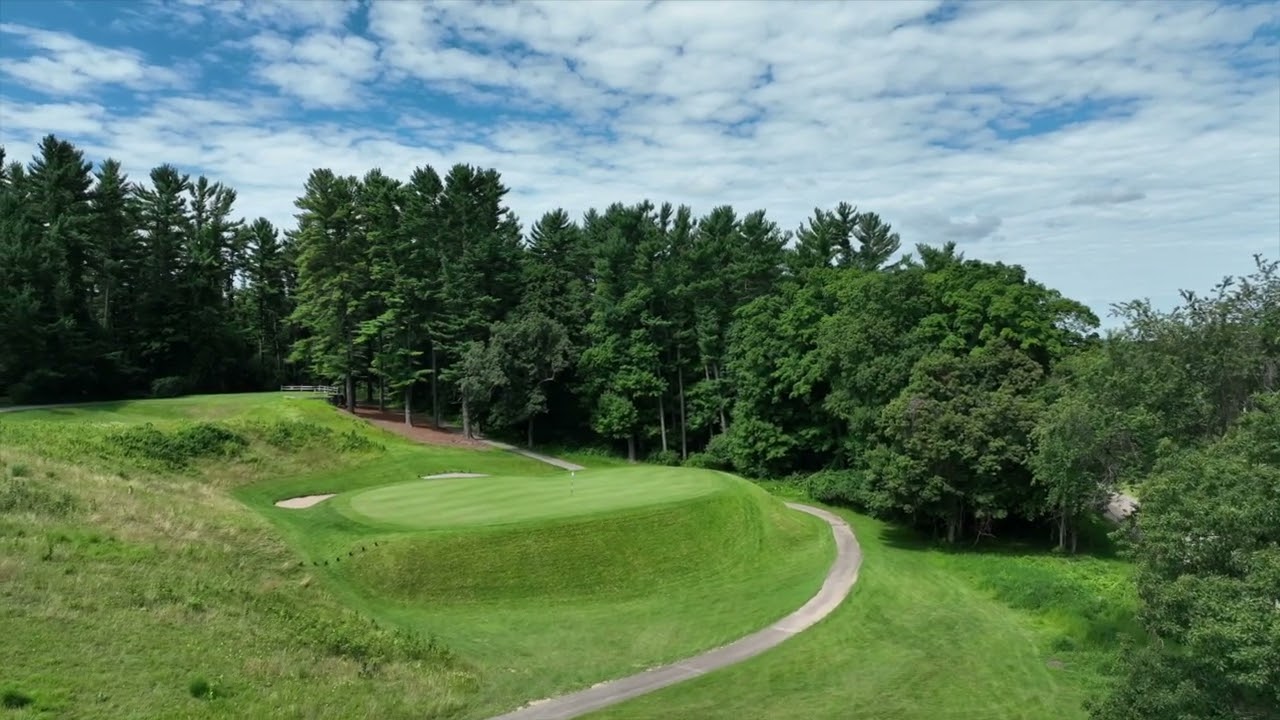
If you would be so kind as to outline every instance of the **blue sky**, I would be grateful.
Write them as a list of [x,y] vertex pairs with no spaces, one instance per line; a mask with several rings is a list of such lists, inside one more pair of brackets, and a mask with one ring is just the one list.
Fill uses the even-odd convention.
[[847,201],[883,215],[909,244],[956,241],[969,256],[1022,264],[1037,278],[1105,313],[1111,303],[1144,296],[1167,308],[1182,288],[1205,290],[1223,276],[1251,270],[1253,253],[1280,258],[1280,3],[1114,2],[669,2],[561,0],[553,2],[361,2],[222,0],[0,2],[0,140],[11,159],[27,160],[48,131],[75,141],[94,161],[116,156],[137,180],[165,161],[237,188],[239,213],[289,225],[304,178],[315,166],[358,175],[375,166],[403,178],[417,165],[463,162],[496,167],[512,189],[508,202],[526,225],[556,206],[573,212],[646,198],[690,204],[699,214],[726,202],[746,211],[762,207],[785,228],[796,228],[813,209]]

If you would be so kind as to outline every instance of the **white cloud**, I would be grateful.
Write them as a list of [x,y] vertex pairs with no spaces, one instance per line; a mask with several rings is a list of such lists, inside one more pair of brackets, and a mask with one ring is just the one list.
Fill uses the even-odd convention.
[[249,42],[264,62],[258,69],[258,75],[282,93],[298,97],[308,105],[337,108],[355,105],[365,98],[360,86],[376,78],[378,67],[375,57],[378,48],[370,40],[354,35],[340,35],[318,30],[292,42],[278,35],[265,33],[254,36]]
[[[1174,303],[1178,287],[1201,288],[1251,267],[1251,253],[1280,257],[1280,48],[1261,30],[1278,19],[1274,6],[1179,3],[961,3],[956,19],[939,25],[924,20],[940,3],[632,2],[415,3],[395,0],[371,4],[366,28],[345,3],[191,3],[204,19],[252,29],[253,73],[288,97],[329,108],[324,125],[305,121],[293,102],[244,91],[220,98],[171,97],[142,109],[2,102],[0,138],[15,156],[49,128],[82,140],[93,156],[115,155],[137,176],[165,160],[206,171],[238,188],[243,213],[291,224],[294,198],[314,166],[358,175],[375,166],[405,178],[415,165],[466,162],[497,167],[513,190],[508,200],[526,224],[559,205],[573,212],[645,198],[691,204],[698,213],[729,202],[744,211],[764,206],[781,226],[795,229],[813,209],[845,200],[882,215],[908,243],[958,241],[970,256],[1024,264],[1034,277],[1104,311],[1109,303],[1140,296]],[[440,93],[502,114],[463,121],[443,116],[429,98]],[[549,121],[519,119],[529,109],[551,112]],[[396,120],[369,124],[366,106]],[[1046,117],[1073,123],[1042,133]],[[1028,135],[1011,140],[1000,134],[1015,129]]]
[[96,46],[69,34],[9,23],[0,23],[0,37],[15,36],[14,43],[20,43],[37,53],[21,59],[7,61],[0,66],[0,72],[31,88],[49,95],[73,95],[111,85],[119,85],[136,89],[150,89],[184,85],[184,78],[172,69],[148,65],[139,52]]
[[241,27],[269,27],[284,30],[292,30],[318,27],[329,29],[341,28],[358,6],[357,0],[177,0],[166,7],[168,11],[194,24],[204,22],[211,17],[216,21]]

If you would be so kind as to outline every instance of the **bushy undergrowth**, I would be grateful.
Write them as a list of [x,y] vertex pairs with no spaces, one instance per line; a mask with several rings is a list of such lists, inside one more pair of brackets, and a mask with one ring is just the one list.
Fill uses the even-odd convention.
[[67,423],[55,421],[0,423],[0,443],[33,449],[48,457],[72,460],[94,457],[127,467],[156,472],[174,472],[188,470],[201,461],[239,459],[252,453],[256,441],[279,451],[291,451],[320,447],[339,453],[367,452],[382,449],[382,445],[354,429],[340,431],[308,420],[234,421],[181,421],[159,425],[150,422],[141,424]]
[[53,517],[61,517],[70,514],[76,507],[76,500],[73,495],[49,483],[44,483],[16,475],[0,479],[0,513],[22,513],[26,512]]
[[1041,619],[1054,635],[1053,648],[1060,651],[1112,649],[1124,638],[1137,641],[1144,635],[1135,618],[1136,594],[1128,574],[1116,572],[1116,563],[1088,558],[1035,557],[1003,558],[997,555],[982,558],[973,576],[977,584],[993,592],[998,599],[1013,607],[1032,612]]
[[170,431],[161,430],[150,423],[109,432],[104,439],[104,446],[115,457],[136,462],[140,465],[157,465],[167,469],[178,469],[186,467],[196,460],[207,458],[233,458],[243,453],[249,443],[244,436],[219,423],[198,422],[181,425]]
[[854,470],[824,470],[799,479],[798,483],[809,496],[819,501],[832,504],[865,508],[868,504],[868,492],[865,474]]

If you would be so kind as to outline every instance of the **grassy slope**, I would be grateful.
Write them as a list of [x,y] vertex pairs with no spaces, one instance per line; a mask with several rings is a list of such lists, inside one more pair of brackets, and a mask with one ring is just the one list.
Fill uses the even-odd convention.
[[827,620],[761,657],[589,716],[595,720],[615,720],[663,717],[803,719],[849,717],[907,720],[984,718],[1054,720],[1084,717],[1083,702],[1107,682],[1110,659],[1119,633],[1135,632],[1132,617],[1135,604],[1127,563],[1088,557],[1064,558],[1037,552],[945,552],[885,523],[844,510],[836,510],[854,526],[865,555],[853,596]]
[[[428,716],[456,711],[476,685],[474,670],[423,643],[378,628],[345,607],[312,570],[298,566],[296,554],[262,518],[221,490],[263,475],[294,472],[306,464],[350,465],[356,458],[314,445],[300,454],[276,452],[264,445],[210,467],[206,460],[159,473],[135,449],[125,452],[107,438],[126,424],[150,420],[163,424],[202,411],[203,399],[185,400],[106,409],[46,411],[0,416],[0,638],[0,685],[31,697],[33,704],[5,715],[16,718]],[[243,421],[296,417],[345,430],[321,405],[261,406],[261,398],[209,399],[214,414]],[[199,678],[214,686],[214,699],[192,697],[190,684]],[[78,417],[86,423],[49,423],[49,419]]]
[[[165,716],[480,717],[530,699],[615,676],[730,640],[790,611],[815,591],[833,551],[825,525],[786,509],[744,482],[684,506],[659,506],[618,517],[589,516],[478,532],[406,533],[359,525],[327,503],[302,512],[273,508],[273,501],[293,495],[373,487],[436,472],[465,471],[535,478],[564,473],[512,454],[416,446],[306,400],[281,401],[273,394],[120,403],[90,408],[37,411],[0,417],[0,461],[24,476],[5,492],[34,477],[52,495],[0,515],[0,578],[0,624],[2,683],[36,697],[35,706],[16,715],[71,717]],[[157,440],[143,423],[172,434],[194,419],[216,418],[256,440],[230,457],[170,467],[146,454]],[[440,637],[456,657],[360,621],[348,608],[419,637]],[[320,440],[284,434],[273,423],[299,420],[334,431]],[[338,452],[347,435],[378,438],[380,451]],[[186,685],[199,675],[216,685],[218,699],[194,700]],[[196,431],[177,445],[163,444],[164,457],[210,438]],[[74,496],[77,511],[53,511],[59,492]],[[376,538],[378,551],[353,559],[345,553]],[[307,444],[301,452],[272,447],[272,437],[280,445]],[[421,581],[445,576],[452,584]]]

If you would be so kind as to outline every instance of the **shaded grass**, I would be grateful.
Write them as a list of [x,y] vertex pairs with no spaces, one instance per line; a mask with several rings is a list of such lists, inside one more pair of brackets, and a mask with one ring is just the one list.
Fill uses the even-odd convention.
[[1132,618],[1136,602],[1127,563],[1090,557],[1065,558],[1041,552],[953,552],[920,541],[904,542],[902,529],[848,511],[836,510],[854,526],[865,558],[853,594],[835,613],[811,629],[758,658],[588,716],[603,719],[670,717],[799,719],[859,716],[902,720],[991,718],[1032,719],[1084,718],[1083,702],[1105,686],[1118,637],[1135,629]]

